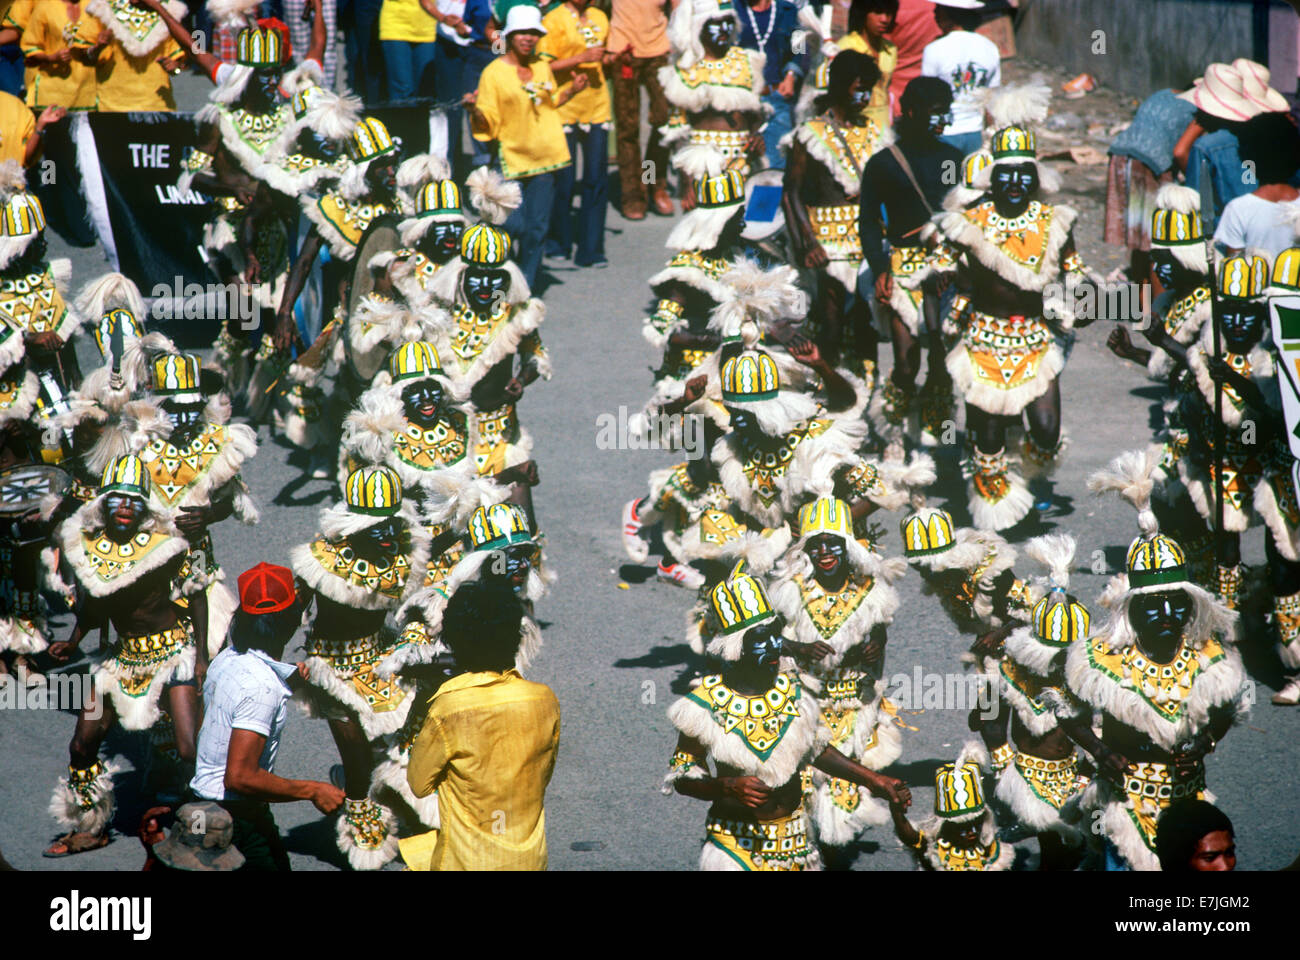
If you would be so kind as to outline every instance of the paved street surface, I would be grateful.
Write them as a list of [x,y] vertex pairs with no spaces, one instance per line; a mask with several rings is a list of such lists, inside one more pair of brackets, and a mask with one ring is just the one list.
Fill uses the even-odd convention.
[[[648,471],[673,462],[671,452],[597,449],[597,417],[643,404],[656,357],[639,333],[649,295],[645,279],[667,259],[663,244],[673,221],[654,217],[632,224],[611,212],[607,270],[554,266],[543,336],[556,364],[554,380],[531,387],[521,405],[522,420],[533,433],[542,481],[534,496],[558,583],[539,609],[546,643],[529,676],[555,688],[563,713],[559,763],[546,800],[550,861],[553,869],[694,869],[703,833],[705,804],[678,796],[662,797],[658,788],[676,737],[664,711],[698,670],[682,636],[689,593],[655,581],[653,568],[628,564],[619,538],[619,510],[624,500],[643,493]],[[1122,364],[1103,347],[1110,324],[1100,322],[1082,332],[1063,376],[1064,424],[1074,443],[1056,481],[1056,506],[1044,528],[1073,532],[1080,544],[1074,591],[1091,603],[1107,580],[1091,571],[1097,555],[1113,573],[1136,529],[1134,512],[1116,501],[1097,501],[1086,492],[1085,477],[1120,452],[1148,441],[1159,397],[1138,367]],[[1270,634],[1257,617],[1242,644],[1259,700],[1250,719],[1232,731],[1208,762],[1208,783],[1236,827],[1241,869],[1278,869],[1300,853],[1300,823],[1292,809],[1300,712],[1267,702],[1281,681]],[[66,768],[66,746],[75,725],[71,713],[0,712],[0,850],[17,869],[138,869],[144,854],[133,835],[141,808],[132,776],[119,776],[118,839],[101,851],[55,861],[39,856],[56,832],[45,808],[56,779]],[[302,461],[262,428],[260,453],[245,474],[263,512],[260,526],[244,528],[229,520],[214,531],[217,556],[231,578],[260,560],[286,564],[288,549],[313,535],[318,511],[335,500],[329,483],[302,479]],[[904,603],[890,632],[887,673],[955,672],[969,638],[956,635],[934,599],[919,595],[919,577],[910,573],[900,588]],[[890,772],[912,784],[915,817],[928,813],[936,764],[952,760],[966,736],[966,704],[904,714],[904,753]],[[1066,186],[1061,200],[1081,207],[1078,242],[1089,263],[1105,274],[1119,263],[1114,251],[1100,245],[1105,166],[1060,165]],[[276,815],[298,869],[340,869],[332,822],[306,803],[279,805]],[[286,776],[324,779],[337,757],[325,723],[293,716],[285,733],[276,770]],[[908,870],[913,864],[888,827],[868,831],[855,869]],[[968,523],[953,447],[938,451],[942,481],[933,496]],[[95,251],[67,249],[55,238],[53,255],[72,255],[77,289],[104,269]],[[115,733],[106,746],[111,756],[140,757],[140,737]],[[1262,540],[1257,532],[1247,538],[1246,562],[1263,564]],[[897,517],[884,516],[887,552],[898,554]],[[211,330],[174,331],[196,346],[211,341]],[[1093,105],[1057,102],[1056,111],[1082,117]],[[1131,102],[1097,100],[1121,120]],[[287,658],[301,653],[296,640]]]

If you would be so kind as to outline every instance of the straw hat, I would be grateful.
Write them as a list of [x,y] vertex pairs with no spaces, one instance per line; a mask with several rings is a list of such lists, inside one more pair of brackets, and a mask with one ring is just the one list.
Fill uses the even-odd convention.
[[1270,73],[1268,68],[1254,61],[1244,58],[1239,58],[1232,63],[1232,68],[1236,70],[1243,80],[1243,93],[1246,98],[1261,108],[1263,112],[1287,112],[1291,108],[1283,95],[1269,85]]
[[1234,67],[1224,63],[1215,63],[1208,66],[1203,77],[1196,80],[1192,89],[1179,95],[1181,99],[1189,101],[1209,115],[1233,122],[1242,122],[1265,111],[1260,105],[1247,98],[1244,91],[1244,78]]

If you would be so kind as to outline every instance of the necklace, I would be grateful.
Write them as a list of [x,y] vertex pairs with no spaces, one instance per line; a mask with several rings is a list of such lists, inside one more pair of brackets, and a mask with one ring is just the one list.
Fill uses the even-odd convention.
[[765,32],[760,34],[756,18],[749,4],[747,3],[742,4],[754,34],[758,42],[758,49],[765,52],[766,45],[774,30],[777,17],[777,12],[775,0],[769,7],[770,13],[770,18]]

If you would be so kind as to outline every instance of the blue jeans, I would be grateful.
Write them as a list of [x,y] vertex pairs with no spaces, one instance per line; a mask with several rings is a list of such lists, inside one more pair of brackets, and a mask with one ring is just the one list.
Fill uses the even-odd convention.
[[768,119],[766,128],[763,132],[766,156],[769,168],[785,170],[785,158],[778,146],[779,141],[793,129],[794,122],[793,118],[794,100],[788,100],[774,91],[761,99],[773,108],[773,113]]
[[556,170],[518,179],[522,192],[522,203],[510,216],[504,225],[505,231],[518,242],[519,250],[516,261],[531,288],[535,284],[553,208],[557,176]]
[[19,45],[15,43],[0,47],[0,91],[9,93],[21,99],[24,94],[24,58]]
[[[556,172],[555,195],[547,247],[567,258],[573,247],[576,221],[577,248],[575,266],[589,266],[605,258],[604,236],[608,195],[608,131],[594,124],[585,132],[575,125],[566,129],[566,138],[574,164]],[[575,216],[572,208],[578,147],[581,146],[583,170],[581,189],[581,207]]]
[[389,100],[404,100],[431,94],[438,46],[436,42],[413,43],[404,41],[382,41]]
[[960,151],[963,157],[967,156],[978,151],[982,145],[982,135],[978,130],[967,133],[942,135],[939,139],[943,142],[954,147]]
[[381,53],[377,38],[378,19],[384,0],[340,0],[338,12],[338,24],[343,30],[345,38],[345,52],[349,85],[367,105],[378,104],[383,97],[382,84]]

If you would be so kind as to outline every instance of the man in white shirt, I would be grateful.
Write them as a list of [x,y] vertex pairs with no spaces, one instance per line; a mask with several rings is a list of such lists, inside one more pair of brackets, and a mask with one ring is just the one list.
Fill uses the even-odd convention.
[[997,44],[974,31],[982,20],[984,4],[981,0],[932,0],[935,4],[935,21],[943,35],[926,46],[923,52],[921,75],[943,79],[953,90],[952,117],[941,140],[957,148],[965,156],[980,150],[983,122],[982,91],[1001,85],[1000,56]]
[[287,703],[292,693],[290,682],[300,669],[277,660],[300,624],[301,612],[291,570],[262,562],[239,576],[240,607],[232,619],[230,643],[211,663],[204,684],[205,715],[198,737],[195,774],[189,785],[195,798],[217,802],[234,817],[234,845],[246,858],[243,870],[289,871],[290,865],[269,807],[269,803],[308,799],[324,814],[333,813],[342,804],[345,791],[329,783],[281,778],[274,773],[275,759],[287,717]]
[[1300,234],[1300,190],[1296,186],[1300,164],[1300,133],[1285,112],[1271,112],[1255,117],[1246,123],[1238,136],[1240,156],[1243,162],[1243,176],[1249,173],[1258,187],[1230,201],[1223,209],[1214,234],[1214,241],[1231,256],[1245,252],[1263,254],[1271,261],[1283,250],[1297,245]]

